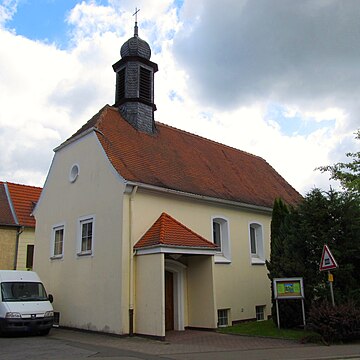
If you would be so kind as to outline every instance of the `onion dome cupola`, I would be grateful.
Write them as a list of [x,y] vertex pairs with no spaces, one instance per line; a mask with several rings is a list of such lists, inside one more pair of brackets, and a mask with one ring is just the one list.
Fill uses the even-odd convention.
[[120,51],[121,59],[113,65],[116,76],[115,107],[117,106],[122,116],[134,127],[138,130],[152,134],[155,132],[154,112],[156,109],[154,102],[154,73],[158,71],[158,65],[150,61],[151,51],[149,44],[138,36],[138,30],[137,21],[135,21],[134,36],[127,40],[122,46]]

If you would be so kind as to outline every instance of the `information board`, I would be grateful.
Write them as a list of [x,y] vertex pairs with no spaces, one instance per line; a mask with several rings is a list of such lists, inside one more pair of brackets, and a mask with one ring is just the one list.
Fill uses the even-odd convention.
[[304,298],[303,283],[302,278],[277,278],[273,280],[274,286],[274,295],[275,299],[285,299],[300,298]]

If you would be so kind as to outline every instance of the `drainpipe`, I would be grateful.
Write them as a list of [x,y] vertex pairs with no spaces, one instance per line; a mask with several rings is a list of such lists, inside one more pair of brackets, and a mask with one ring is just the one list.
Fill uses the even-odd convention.
[[16,270],[17,266],[18,253],[19,243],[19,239],[21,234],[24,230],[24,225],[17,230],[16,237],[15,255],[14,258],[14,270]]
[[129,335],[132,336],[134,335],[134,315],[133,317],[134,311],[134,253],[132,249],[132,245],[133,241],[132,242],[133,233],[132,229],[133,223],[133,204],[136,193],[138,189],[138,186],[134,186],[130,195],[129,210]]

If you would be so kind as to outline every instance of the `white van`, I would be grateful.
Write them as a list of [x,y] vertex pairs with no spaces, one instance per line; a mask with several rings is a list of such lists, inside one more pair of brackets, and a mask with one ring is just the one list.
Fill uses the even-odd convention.
[[45,289],[40,279],[36,273],[31,271],[0,270],[0,333],[17,332],[30,332],[45,335],[49,333],[54,321],[54,312],[51,304],[52,300],[52,295],[47,296]]

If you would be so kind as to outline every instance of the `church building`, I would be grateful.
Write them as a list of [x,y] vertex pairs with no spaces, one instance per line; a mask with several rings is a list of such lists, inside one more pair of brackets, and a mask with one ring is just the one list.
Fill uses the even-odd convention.
[[148,335],[164,340],[168,330],[183,331],[187,328],[213,329],[247,319],[265,320],[271,311],[271,291],[265,261],[270,257],[270,225],[273,202],[278,196],[292,206],[300,201],[301,195],[291,186],[262,158],[155,121],[154,81],[158,66],[150,60],[151,50],[148,44],[139,37],[136,22],[133,36],[121,46],[121,59],[112,66],[116,76],[115,105],[106,105],[74,134],[54,150],[55,154],[39,201],[34,212],[36,219],[36,245],[34,268],[43,280],[48,291],[54,295],[54,309],[60,312],[60,326],[124,335]]

